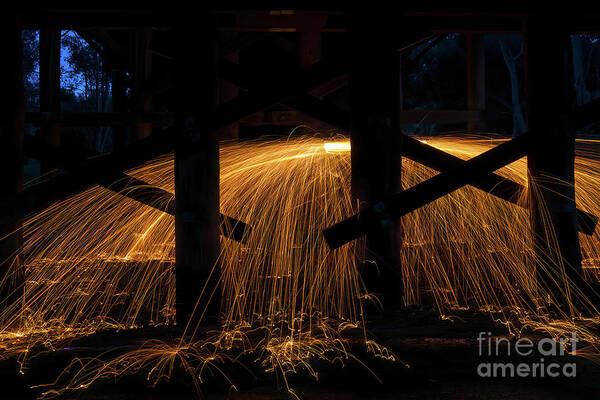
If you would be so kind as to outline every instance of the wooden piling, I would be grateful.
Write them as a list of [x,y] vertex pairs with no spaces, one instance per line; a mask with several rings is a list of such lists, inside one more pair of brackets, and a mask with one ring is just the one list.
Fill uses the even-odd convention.
[[[400,94],[400,78],[399,58],[395,46],[391,30],[395,25],[392,20],[385,18],[380,14],[375,15],[351,14],[350,36],[353,52],[351,60],[349,82],[351,114],[350,131],[351,135],[352,189],[353,193],[359,200],[362,208],[376,204],[391,195],[402,191],[401,180],[402,138],[398,133],[400,110],[399,100]],[[377,263],[380,271],[380,282],[378,288],[374,288],[387,311],[401,304],[402,294],[402,281],[400,259],[400,253],[402,245],[402,225],[400,219],[391,221],[388,225],[369,232],[367,239],[367,257]]]
[[321,60],[322,50],[322,36],[321,31],[327,20],[327,16],[306,16],[299,28],[299,56],[300,62],[303,67],[309,66]]
[[[2,173],[2,181],[0,188],[0,195],[13,195],[23,190],[23,146],[24,124],[24,100],[22,46],[20,16],[9,12],[4,12],[0,26],[0,39],[3,45],[3,70],[0,74],[3,103],[3,110],[0,114],[0,169]],[[21,263],[22,231],[21,221],[17,220],[0,226],[0,308],[6,307],[18,299],[22,293],[25,281],[24,273]]]
[[574,134],[568,130],[568,113],[574,108],[570,48],[570,32],[561,16],[534,14],[527,18],[525,29],[526,82],[528,106],[528,127],[533,137],[533,144],[528,156],[531,229],[538,279],[556,293],[564,289],[564,280],[561,272],[563,263],[568,277],[578,282],[582,272],[580,247],[578,238],[574,180],[575,144]]
[[[39,64],[40,68],[40,112],[60,113],[60,62],[61,44],[60,31],[57,27],[45,26],[40,31],[40,60]],[[49,121],[40,127],[40,133],[45,143],[54,146],[60,146],[60,125],[55,121]],[[43,173],[50,171],[53,167],[41,162],[41,168]]]
[[[152,96],[147,93],[148,92],[152,74],[152,54],[150,50],[150,46],[152,35],[152,30],[148,28],[136,31],[134,34],[134,60],[133,64],[134,86],[134,96],[137,100],[134,109],[135,114],[140,117],[147,112],[151,112],[153,107]],[[135,138],[137,140],[149,137],[152,133],[152,125],[145,122],[138,122],[135,127]]]
[[[466,93],[466,105],[468,110],[477,111],[483,111],[485,107],[486,94],[485,87],[485,53],[483,35],[468,33],[465,35],[466,67],[467,73],[466,80],[467,84]],[[485,127],[483,120],[473,120],[469,119],[467,123],[467,128],[468,132],[473,132],[482,131]]]
[[[234,84],[225,80],[219,79],[215,101],[216,105],[224,104],[237,98],[240,92],[238,87]],[[219,139],[230,140],[239,140],[239,123],[235,122],[220,129],[218,135]],[[232,51],[223,56],[223,59],[235,65],[239,65],[240,61],[240,50]],[[220,32],[219,37],[221,43],[234,38],[240,34],[237,32]]]
[[[124,71],[120,69],[115,69],[112,73],[112,98],[113,112],[123,113],[127,111],[127,97],[125,81],[126,79],[126,75]],[[122,150],[126,145],[126,137],[127,127],[119,125],[120,126],[113,126],[113,145],[114,150]]]
[[[182,21],[177,28],[176,117],[177,141],[175,150],[176,238],[176,300],[177,324],[184,326],[191,317],[197,322],[205,310],[203,324],[218,317],[221,293],[219,282],[221,270],[216,265],[220,247],[219,238],[220,215],[219,210],[219,152],[216,132],[212,128],[214,115],[212,111],[216,81],[216,33],[213,16],[206,13],[194,14],[193,19]],[[195,304],[201,295],[197,311],[193,312]],[[188,43],[194,43],[192,50]]]

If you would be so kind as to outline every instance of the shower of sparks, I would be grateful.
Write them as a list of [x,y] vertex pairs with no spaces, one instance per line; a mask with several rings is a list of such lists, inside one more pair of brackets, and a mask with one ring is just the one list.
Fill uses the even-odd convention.
[[[221,145],[221,212],[254,226],[243,244],[222,238],[219,263],[223,290],[223,329],[209,336],[197,334],[193,327],[178,342],[149,341],[139,348],[109,359],[76,360],[72,368],[44,393],[48,397],[89,386],[95,380],[144,370],[152,384],[169,377],[178,359],[198,386],[204,370],[225,376],[219,364],[229,360],[228,351],[234,348],[258,354],[257,361],[268,371],[285,374],[303,369],[317,377],[310,360],[342,361],[353,357],[342,334],[349,329],[363,329],[365,346],[376,355],[395,360],[395,356],[368,338],[364,330],[362,306],[374,297],[366,291],[357,268],[366,253],[362,239],[330,252],[321,234],[321,230],[356,213],[358,205],[350,193],[350,142],[342,137],[329,141],[308,137],[293,139],[228,143]],[[0,358],[19,356],[22,363],[34,352],[67,346],[71,340],[104,329],[174,324],[174,217],[101,187],[95,186],[45,210],[24,222],[25,245],[21,255],[27,278],[23,297],[0,313]],[[467,307],[490,312],[516,336],[524,329],[532,329],[555,337],[570,336],[572,331],[596,348],[600,313],[571,285],[566,288],[569,297],[582,299],[574,306],[551,316],[533,299],[548,298],[548,291],[536,283],[533,267],[526,261],[533,253],[527,239],[528,217],[525,209],[467,186],[404,217],[404,244],[400,251],[407,304],[433,303],[444,317],[454,309]],[[578,151],[575,174],[578,206],[585,211],[600,215],[599,151],[582,146]],[[127,173],[174,194],[172,154],[150,162]],[[439,137],[423,141],[466,160],[498,144],[492,140]],[[592,236],[580,235],[585,271],[592,278],[600,266],[600,235],[598,231]],[[437,173],[409,160],[404,160],[402,178],[405,189]],[[497,172],[527,187],[526,161],[521,159]],[[579,312],[586,312],[588,319],[579,318]],[[524,204],[527,192],[518,200]]]

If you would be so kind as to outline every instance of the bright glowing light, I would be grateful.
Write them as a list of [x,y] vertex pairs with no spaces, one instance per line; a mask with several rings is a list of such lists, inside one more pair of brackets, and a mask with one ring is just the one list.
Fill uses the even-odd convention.
[[422,143],[426,144],[429,142],[426,140],[418,140]]
[[324,148],[326,152],[343,152],[350,151],[351,149],[351,145],[349,141],[341,141],[339,142],[327,142],[323,144],[323,148]]

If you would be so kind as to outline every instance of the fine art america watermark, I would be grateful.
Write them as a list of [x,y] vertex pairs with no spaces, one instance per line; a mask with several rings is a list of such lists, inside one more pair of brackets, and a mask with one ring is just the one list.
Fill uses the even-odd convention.
[[[478,356],[486,358],[485,362],[478,363],[477,374],[481,377],[523,377],[530,378],[563,377],[572,378],[576,377],[576,362],[560,362],[560,356],[576,355],[578,339],[574,333],[568,338],[563,338],[555,340],[546,337],[535,343],[531,339],[524,337],[512,342],[506,337],[493,337],[491,332],[480,332],[477,339],[478,343]],[[494,362],[494,358],[498,361],[498,357],[510,356],[510,362]],[[572,361],[571,358],[564,361]]]

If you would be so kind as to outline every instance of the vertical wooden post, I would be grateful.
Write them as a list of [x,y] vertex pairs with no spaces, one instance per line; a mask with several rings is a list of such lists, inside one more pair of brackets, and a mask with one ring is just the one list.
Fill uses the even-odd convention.
[[306,16],[303,24],[298,28],[299,32],[299,55],[301,66],[307,67],[321,60],[321,46],[322,38],[321,31],[327,20],[327,16]]
[[[147,30],[136,31],[134,37],[135,58],[134,61],[134,85],[136,101],[134,111],[140,120],[145,112],[151,112],[153,107],[152,100],[152,96],[148,93],[152,70],[152,55],[150,51],[150,45],[152,34],[152,30],[146,29]],[[148,123],[138,122],[135,128],[135,137],[137,140],[149,137],[152,133],[152,124]]]
[[531,148],[528,157],[531,224],[538,277],[539,281],[556,293],[562,286],[560,264],[564,264],[568,276],[578,282],[581,277],[581,257],[577,227],[574,179],[574,158],[575,138],[573,133],[568,132],[566,116],[573,107],[573,96],[572,73],[570,61],[570,34],[561,17],[557,15],[540,15],[536,14],[526,18],[525,37],[526,82],[528,102],[528,129],[534,137],[534,144]]
[[[376,204],[389,195],[402,191],[401,180],[402,143],[401,136],[396,133],[399,125],[400,69],[398,64],[399,58],[392,42],[393,36],[391,29],[398,23],[381,15],[362,15],[351,14],[350,38],[354,50],[351,63],[349,82],[351,114],[351,136],[352,186],[353,194],[360,200],[361,205]],[[379,294],[386,310],[390,310],[401,303],[402,293],[402,281],[400,259],[400,253],[402,245],[402,226],[400,221],[393,221],[385,218],[385,210],[382,210],[382,225],[380,230],[367,234],[367,256],[375,260],[380,268],[380,276],[378,288],[374,288]]]
[[402,53],[398,52],[397,57],[397,61],[398,69],[397,73],[398,85],[399,91],[397,97],[398,122],[398,127],[401,128],[400,122],[402,119],[402,113],[404,110],[404,91],[405,93],[404,84],[404,75],[405,65],[404,58]]
[[[219,150],[216,132],[211,130],[212,109],[217,75],[216,58],[216,31],[213,15],[194,13],[193,18],[182,21],[177,27],[176,80],[176,124],[178,139],[175,152],[176,238],[176,293],[177,323],[185,326],[206,283],[206,289],[193,317],[197,319],[206,308],[205,321],[212,320],[218,315],[221,291],[219,283],[220,271],[216,264],[220,249],[219,226]],[[191,154],[187,151],[191,144],[201,144],[199,152]]]
[[[112,96],[113,112],[127,112],[127,98],[125,82],[126,76],[124,71],[120,69],[115,69],[112,73]],[[123,148],[126,144],[126,127],[122,125],[113,127],[113,142],[115,150]]]
[[[0,115],[0,169],[2,173],[2,181],[0,185],[0,196],[13,195],[23,189],[23,146],[24,124],[24,100],[22,46],[20,16],[6,11],[1,18],[0,31],[0,38],[4,54],[0,76],[2,90],[3,106]],[[20,251],[22,244],[21,221],[0,226],[0,279],[2,283],[0,294],[0,308],[4,308],[18,299],[22,293],[24,282],[24,273],[21,263]]]
[[[216,96],[216,104],[222,104],[237,98],[239,94],[239,87],[225,80],[219,79],[218,92]],[[239,123],[236,122],[220,129],[218,135],[220,139],[232,139],[236,140],[239,139]],[[228,61],[235,64],[239,64],[240,60],[240,53],[237,49],[223,57]],[[225,40],[230,39],[238,35],[238,32],[220,32],[220,39],[224,41]]]
[[[45,26],[40,31],[40,63],[40,111],[45,112],[60,113],[60,76],[61,32],[57,27]],[[56,147],[60,146],[60,127],[58,123],[54,122],[50,122],[41,126],[40,133],[43,141],[48,144]],[[43,172],[52,171],[53,167],[42,163],[41,167]]]
[[[483,36],[469,33],[465,34],[466,60],[467,74],[466,78],[467,86],[466,97],[467,109],[474,110],[483,111],[485,108],[486,93],[485,88],[485,53]],[[467,124],[468,132],[474,132],[485,128],[483,121],[479,121],[469,120]]]

